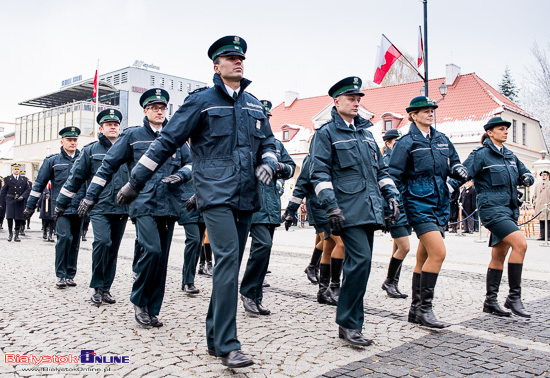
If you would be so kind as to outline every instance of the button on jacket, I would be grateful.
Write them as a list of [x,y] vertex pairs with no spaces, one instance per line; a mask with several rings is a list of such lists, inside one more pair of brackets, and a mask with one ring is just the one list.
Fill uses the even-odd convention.
[[504,220],[511,220],[517,223],[519,215],[519,202],[517,194],[517,186],[522,186],[522,175],[528,174],[534,182],[533,177],[525,165],[504,145],[501,153],[488,137],[482,146],[473,151],[468,157],[464,163],[470,175],[473,179],[477,196],[477,205],[482,223],[487,227]]
[[236,100],[229,96],[220,75],[215,74],[213,87],[190,94],[162,131],[160,137],[150,148],[131,172],[130,184],[138,189],[142,188],[157,168],[158,162],[163,161],[190,138],[193,163],[193,178],[199,211],[219,205],[227,205],[234,209],[244,211],[257,211],[261,208],[260,189],[255,176],[255,167],[262,163],[266,163],[276,172],[276,160],[274,139],[262,104],[254,96],[244,91],[251,81],[245,79],[241,80],[240,92]]
[[[38,176],[33,186],[27,205],[28,208],[36,208],[37,202],[49,180],[52,184],[51,190],[52,194],[52,207],[56,208],[56,201],[61,190],[64,184],[67,180],[74,163],[80,155],[80,151],[76,150],[75,155],[71,158],[61,146],[60,153],[48,156],[44,161],[39,171]],[[70,203],[67,206],[64,214],[67,215],[77,214],[77,210],[80,202],[85,194],[86,189],[84,185],[71,199]]]
[[[72,169],[69,177],[61,190],[57,201],[58,207],[65,208],[69,204],[71,200],[85,182],[91,180],[94,175],[100,167],[107,152],[111,147],[112,143],[107,137],[100,133],[98,136],[98,140],[86,145],[82,150]],[[102,214],[128,214],[128,205],[120,206],[117,203],[116,196],[119,190],[128,180],[129,175],[127,167],[124,163],[118,170],[111,181],[107,184],[99,197],[99,201],[93,208],[89,215]]]
[[384,225],[384,199],[398,198],[398,191],[388,173],[388,169],[384,162],[379,148],[371,132],[366,129],[372,126],[371,122],[359,116],[354,117],[355,130],[350,129],[338,113],[336,108],[332,108],[332,120],[320,127],[315,136],[311,147],[312,165],[311,179],[321,206],[327,210],[338,207],[343,211],[345,218],[344,227],[369,224],[374,225]]
[[[166,162],[160,166],[154,175],[150,175],[145,185],[141,187],[140,195],[129,207],[131,219],[141,216],[162,216],[179,217],[181,208],[181,183],[173,184],[162,183],[160,179],[173,174],[178,174],[185,182],[191,178],[191,169],[189,149],[185,144],[183,147],[173,150]],[[114,175],[122,164],[127,164],[130,170],[135,167],[138,161],[157,138],[145,116],[143,126],[133,127],[124,130],[105,156],[101,166],[91,181],[86,195],[87,199],[97,202],[103,189],[111,180]]]
[[459,167],[463,167],[453,145],[447,136],[430,127],[431,140],[425,137],[414,123],[411,123],[409,133],[397,139],[392,152],[389,165],[389,172],[397,186],[403,188],[402,195],[409,224],[413,225],[431,222],[443,227],[448,223],[450,211],[450,196],[446,177],[451,176],[459,180],[456,171]]
[[[261,209],[253,214],[252,219],[252,224],[263,224],[280,225],[281,215],[281,202],[279,193],[276,187],[277,180],[274,179],[268,186],[261,184],[260,185],[262,196],[262,205]],[[296,165],[284,147],[282,142],[275,140],[276,154],[278,162],[288,165],[280,176],[282,179],[286,180],[292,177],[295,171]]]

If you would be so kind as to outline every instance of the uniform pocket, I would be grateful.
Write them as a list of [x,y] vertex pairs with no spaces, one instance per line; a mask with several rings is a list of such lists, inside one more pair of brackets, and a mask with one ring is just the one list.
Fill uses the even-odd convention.
[[233,108],[215,108],[208,110],[208,118],[211,130],[211,136],[216,137],[221,137],[231,135],[233,131],[232,114],[233,116]]
[[431,148],[419,148],[412,151],[411,152],[413,159],[414,168],[415,172],[424,172],[428,171],[433,170],[433,164],[434,166],[433,158],[431,152]]
[[200,170],[201,171],[197,170],[197,174],[201,174],[204,178],[208,179],[217,180],[222,180],[232,176],[235,174],[235,166],[232,160],[220,159],[208,159],[201,162],[200,166]]
[[416,197],[426,197],[434,193],[435,189],[434,183],[432,177],[427,177],[425,178],[420,178],[409,182],[408,189],[409,193]]
[[499,166],[495,167],[491,167],[489,168],[491,180],[491,184],[494,186],[500,186],[505,185],[506,181],[506,176],[505,167],[502,167]]
[[335,183],[336,188],[340,191],[346,194],[355,194],[360,192],[364,190],[366,186],[366,182],[364,178],[358,175],[351,175],[345,176],[339,178]]
[[355,143],[355,140],[351,141],[338,141],[333,144],[335,149],[339,165],[341,168],[345,168],[350,167],[358,163],[359,157]]

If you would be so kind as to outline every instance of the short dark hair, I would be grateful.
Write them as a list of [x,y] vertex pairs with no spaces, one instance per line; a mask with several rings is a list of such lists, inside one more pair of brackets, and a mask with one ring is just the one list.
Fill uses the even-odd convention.
[[220,63],[220,58],[219,56],[217,57],[213,60],[213,64],[216,65]]

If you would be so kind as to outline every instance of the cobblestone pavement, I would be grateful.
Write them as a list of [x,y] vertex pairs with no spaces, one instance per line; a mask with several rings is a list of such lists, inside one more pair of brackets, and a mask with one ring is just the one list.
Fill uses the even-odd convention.
[[[532,319],[494,317],[481,312],[485,286],[485,274],[490,252],[487,243],[475,243],[479,235],[459,236],[451,234],[446,237],[447,257],[435,292],[434,311],[439,318],[454,325],[442,331],[429,330],[406,322],[409,300],[389,299],[380,288],[385,276],[391,248],[389,235],[376,236],[373,264],[366,297],[364,334],[375,340],[374,346],[357,348],[346,345],[337,336],[334,308],[316,303],[316,286],[308,282],[303,271],[309,260],[313,245],[314,232],[311,228],[276,231],[268,282],[272,285],[265,290],[264,301],[273,314],[266,317],[248,316],[240,306],[237,312],[238,334],[244,350],[257,364],[243,369],[227,369],[215,358],[206,354],[204,322],[211,286],[210,278],[197,276],[196,285],[202,292],[192,298],[181,291],[181,273],[185,235],[182,227],[177,226],[171,251],[164,304],[159,317],[166,325],[158,329],[143,329],[136,325],[129,297],[132,279],[131,266],[135,233],[130,223],[121,248],[116,279],[111,291],[117,300],[117,304],[95,307],[90,304],[91,230],[89,240],[81,244],[76,287],[58,291],[55,287],[53,243],[42,241],[39,222],[34,220],[21,243],[7,243],[7,231],[0,231],[0,282],[3,295],[0,304],[0,346],[3,357],[0,366],[0,376],[69,375],[160,376],[246,376],[250,377],[317,376],[459,376],[471,374],[483,376],[509,375],[522,377],[548,375],[550,368],[550,249],[540,246],[540,242],[529,240],[524,272],[523,296],[526,307],[533,315]],[[94,350],[96,355],[108,358],[127,356],[129,363],[93,364],[77,363],[67,364],[43,363],[37,366],[21,363],[5,363],[6,355],[15,354],[22,356],[80,355],[81,350]],[[411,252],[405,261],[400,286],[403,291],[410,294],[410,282],[417,239],[411,237]],[[498,299],[503,302],[507,289],[506,272]]]

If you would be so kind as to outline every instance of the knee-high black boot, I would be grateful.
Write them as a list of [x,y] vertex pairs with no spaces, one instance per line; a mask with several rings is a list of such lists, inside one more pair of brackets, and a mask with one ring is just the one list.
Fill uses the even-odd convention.
[[486,298],[483,305],[483,312],[493,314],[499,316],[511,316],[511,312],[502,309],[498,303],[497,297],[502,276],[503,272],[502,270],[488,268],[486,282]]
[[388,296],[392,298],[406,298],[409,296],[400,292],[397,286],[399,279],[401,268],[403,261],[396,258],[392,257],[389,264],[388,270],[387,277],[382,286],[382,290],[386,291]]
[[421,275],[420,286],[420,295],[421,303],[417,310],[416,321],[421,325],[432,328],[445,328],[451,325],[449,324],[438,321],[432,311],[432,304],[434,296],[434,291],[439,273],[424,272],[424,270]]
[[420,294],[420,286],[421,274],[413,272],[412,281],[412,289],[411,294],[412,298],[411,305],[408,316],[408,321],[411,323],[417,323],[416,318],[416,314],[421,301]]
[[330,267],[331,273],[331,282],[328,291],[327,289],[327,294],[331,296],[333,300],[337,303],[339,298],[340,288],[340,279],[342,271],[343,265],[343,259],[331,258],[331,263]]
[[516,315],[528,318],[532,316],[526,312],[521,299],[521,280],[522,268],[523,264],[508,263],[508,276],[510,289],[509,290],[509,294],[505,302],[505,307],[509,309]]
[[337,303],[333,299],[327,292],[329,287],[331,275],[331,264],[320,264],[320,269],[319,290],[317,296],[318,302],[322,304],[337,305]]
[[540,222],[539,220],[540,230],[540,236],[538,240],[545,240],[545,221],[541,220]]
[[212,251],[210,243],[205,243],[204,245],[206,264],[206,273],[208,276],[212,276],[213,272],[212,255]]
[[318,280],[316,272],[317,268],[318,265],[322,255],[322,250],[315,248],[314,249],[311,259],[310,263],[307,267],[304,272],[306,273],[308,280],[312,283],[318,283]]

